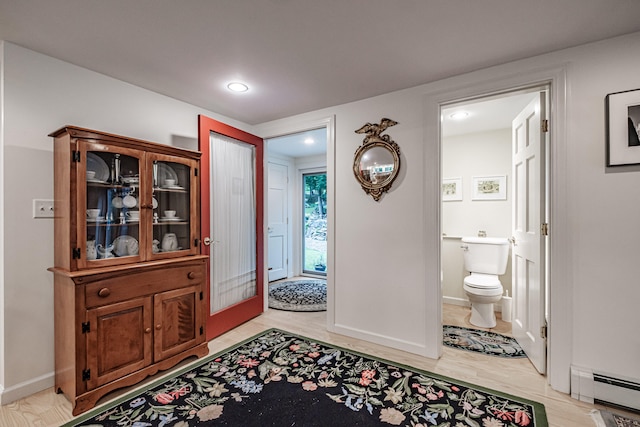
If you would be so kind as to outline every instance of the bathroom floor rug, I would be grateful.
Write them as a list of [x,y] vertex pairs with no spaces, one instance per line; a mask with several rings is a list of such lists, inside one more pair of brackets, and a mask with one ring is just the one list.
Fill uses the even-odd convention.
[[182,427],[218,425],[251,427],[274,426],[303,426],[307,427],[342,426],[453,426],[549,427],[544,404],[348,349],[277,329],[270,329],[199,361],[91,411],[67,423],[65,427],[149,426]]
[[507,358],[517,358],[526,357],[526,355],[516,340],[508,336],[493,332],[449,325],[443,325],[443,343],[449,347],[495,356]]
[[269,285],[269,307],[276,309],[290,311],[325,311],[327,298],[326,280],[318,279],[305,279],[303,280],[298,280],[277,282]]

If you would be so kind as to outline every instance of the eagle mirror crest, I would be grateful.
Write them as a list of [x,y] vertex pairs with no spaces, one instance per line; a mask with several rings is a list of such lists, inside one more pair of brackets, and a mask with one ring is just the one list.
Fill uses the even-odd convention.
[[375,201],[379,201],[382,195],[390,189],[400,169],[400,148],[389,135],[382,133],[388,128],[399,123],[384,117],[379,124],[367,123],[355,132],[361,134],[366,134],[362,144],[355,152],[353,171],[355,176],[365,193],[370,194]]

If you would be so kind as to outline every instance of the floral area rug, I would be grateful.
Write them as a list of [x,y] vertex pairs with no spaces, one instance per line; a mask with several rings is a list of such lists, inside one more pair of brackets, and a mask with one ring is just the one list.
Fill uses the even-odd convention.
[[493,332],[448,325],[443,325],[443,343],[450,347],[471,351],[488,355],[510,358],[520,358],[527,356],[515,339],[504,335]]
[[144,390],[121,398],[105,408],[98,408],[64,426],[136,426],[180,427],[217,425],[228,426],[402,426],[421,427],[432,426],[467,427],[548,427],[545,409],[542,404],[356,352],[275,329],[271,329],[244,342],[205,359],[196,367],[183,368],[168,379],[159,380]]
[[633,419],[626,416],[605,410],[593,410],[591,414],[597,427],[640,427],[640,418]]
[[269,285],[269,307],[275,309],[291,311],[326,311],[327,293],[326,280],[316,279],[309,279],[303,280],[287,281],[275,283]]

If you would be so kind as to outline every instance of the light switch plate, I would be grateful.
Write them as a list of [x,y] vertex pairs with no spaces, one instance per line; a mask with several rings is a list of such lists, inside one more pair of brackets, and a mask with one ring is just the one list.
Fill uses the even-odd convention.
[[33,199],[33,218],[54,218],[54,201],[46,199]]

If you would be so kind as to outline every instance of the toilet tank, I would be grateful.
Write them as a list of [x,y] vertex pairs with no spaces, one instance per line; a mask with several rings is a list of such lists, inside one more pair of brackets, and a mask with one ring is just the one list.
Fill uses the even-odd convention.
[[465,269],[470,272],[477,273],[501,275],[505,273],[509,254],[509,241],[505,238],[477,237],[462,237],[462,246],[463,252]]

